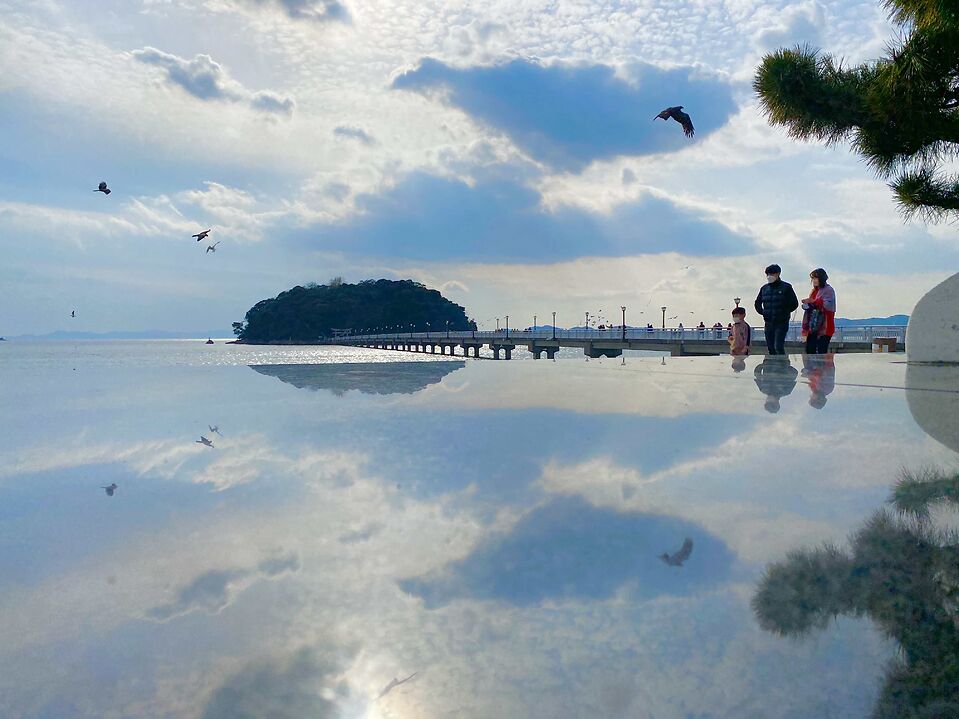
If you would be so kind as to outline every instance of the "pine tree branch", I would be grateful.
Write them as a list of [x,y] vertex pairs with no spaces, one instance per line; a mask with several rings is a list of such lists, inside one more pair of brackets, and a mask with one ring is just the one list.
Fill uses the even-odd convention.
[[902,211],[907,217],[918,216],[927,221],[934,222],[942,219],[948,215],[959,213],[959,176],[948,177],[938,175],[927,167],[900,174],[890,186],[896,196],[897,203]]

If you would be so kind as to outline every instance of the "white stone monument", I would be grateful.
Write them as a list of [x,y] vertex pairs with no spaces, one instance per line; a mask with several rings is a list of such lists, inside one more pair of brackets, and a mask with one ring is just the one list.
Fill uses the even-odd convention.
[[923,296],[917,304],[909,320],[906,339],[906,347],[908,362],[959,363],[959,272],[935,287]]

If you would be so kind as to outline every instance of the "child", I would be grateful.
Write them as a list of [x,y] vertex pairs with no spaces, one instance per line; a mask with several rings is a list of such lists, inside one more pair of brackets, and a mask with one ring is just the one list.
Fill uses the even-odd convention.
[[730,347],[730,351],[732,355],[748,355],[751,342],[751,329],[745,321],[746,310],[742,307],[737,307],[732,310],[733,324],[728,339]]

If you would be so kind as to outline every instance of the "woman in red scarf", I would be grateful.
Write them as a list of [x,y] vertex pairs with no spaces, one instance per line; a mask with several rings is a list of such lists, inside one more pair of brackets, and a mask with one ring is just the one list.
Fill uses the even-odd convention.
[[828,347],[835,330],[834,320],[836,311],[836,295],[834,289],[827,282],[828,276],[825,270],[820,267],[809,273],[813,288],[809,297],[803,300],[801,305],[805,312],[802,325],[802,332],[806,339],[806,354],[824,354],[828,352]]

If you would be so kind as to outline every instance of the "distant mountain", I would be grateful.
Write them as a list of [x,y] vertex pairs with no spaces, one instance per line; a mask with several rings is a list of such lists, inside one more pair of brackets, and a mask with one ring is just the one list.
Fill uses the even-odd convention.
[[872,317],[874,318],[857,319],[835,318],[835,325],[839,327],[878,326],[907,326],[910,315],[900,314],[881,318]]
[[40,335],[21,335],[6,338],[10,340],[33,341],[94,340],[130,340],[153,339],[200,339],[209,337],[218,338],[226,338],[230,334],[221,329],[213,330],[186,332],[173,332],[154,330],[105,332],[57,331]]
[[354,389],[365,394],[413,394],[441,381],[445,376],[465,366],[465,361],[433,361],[427,362],[396,362],[305,365],[252,365],[251,369],[261,374],[274,377],[299,389],[318,390],[327,390],[338,396]]

